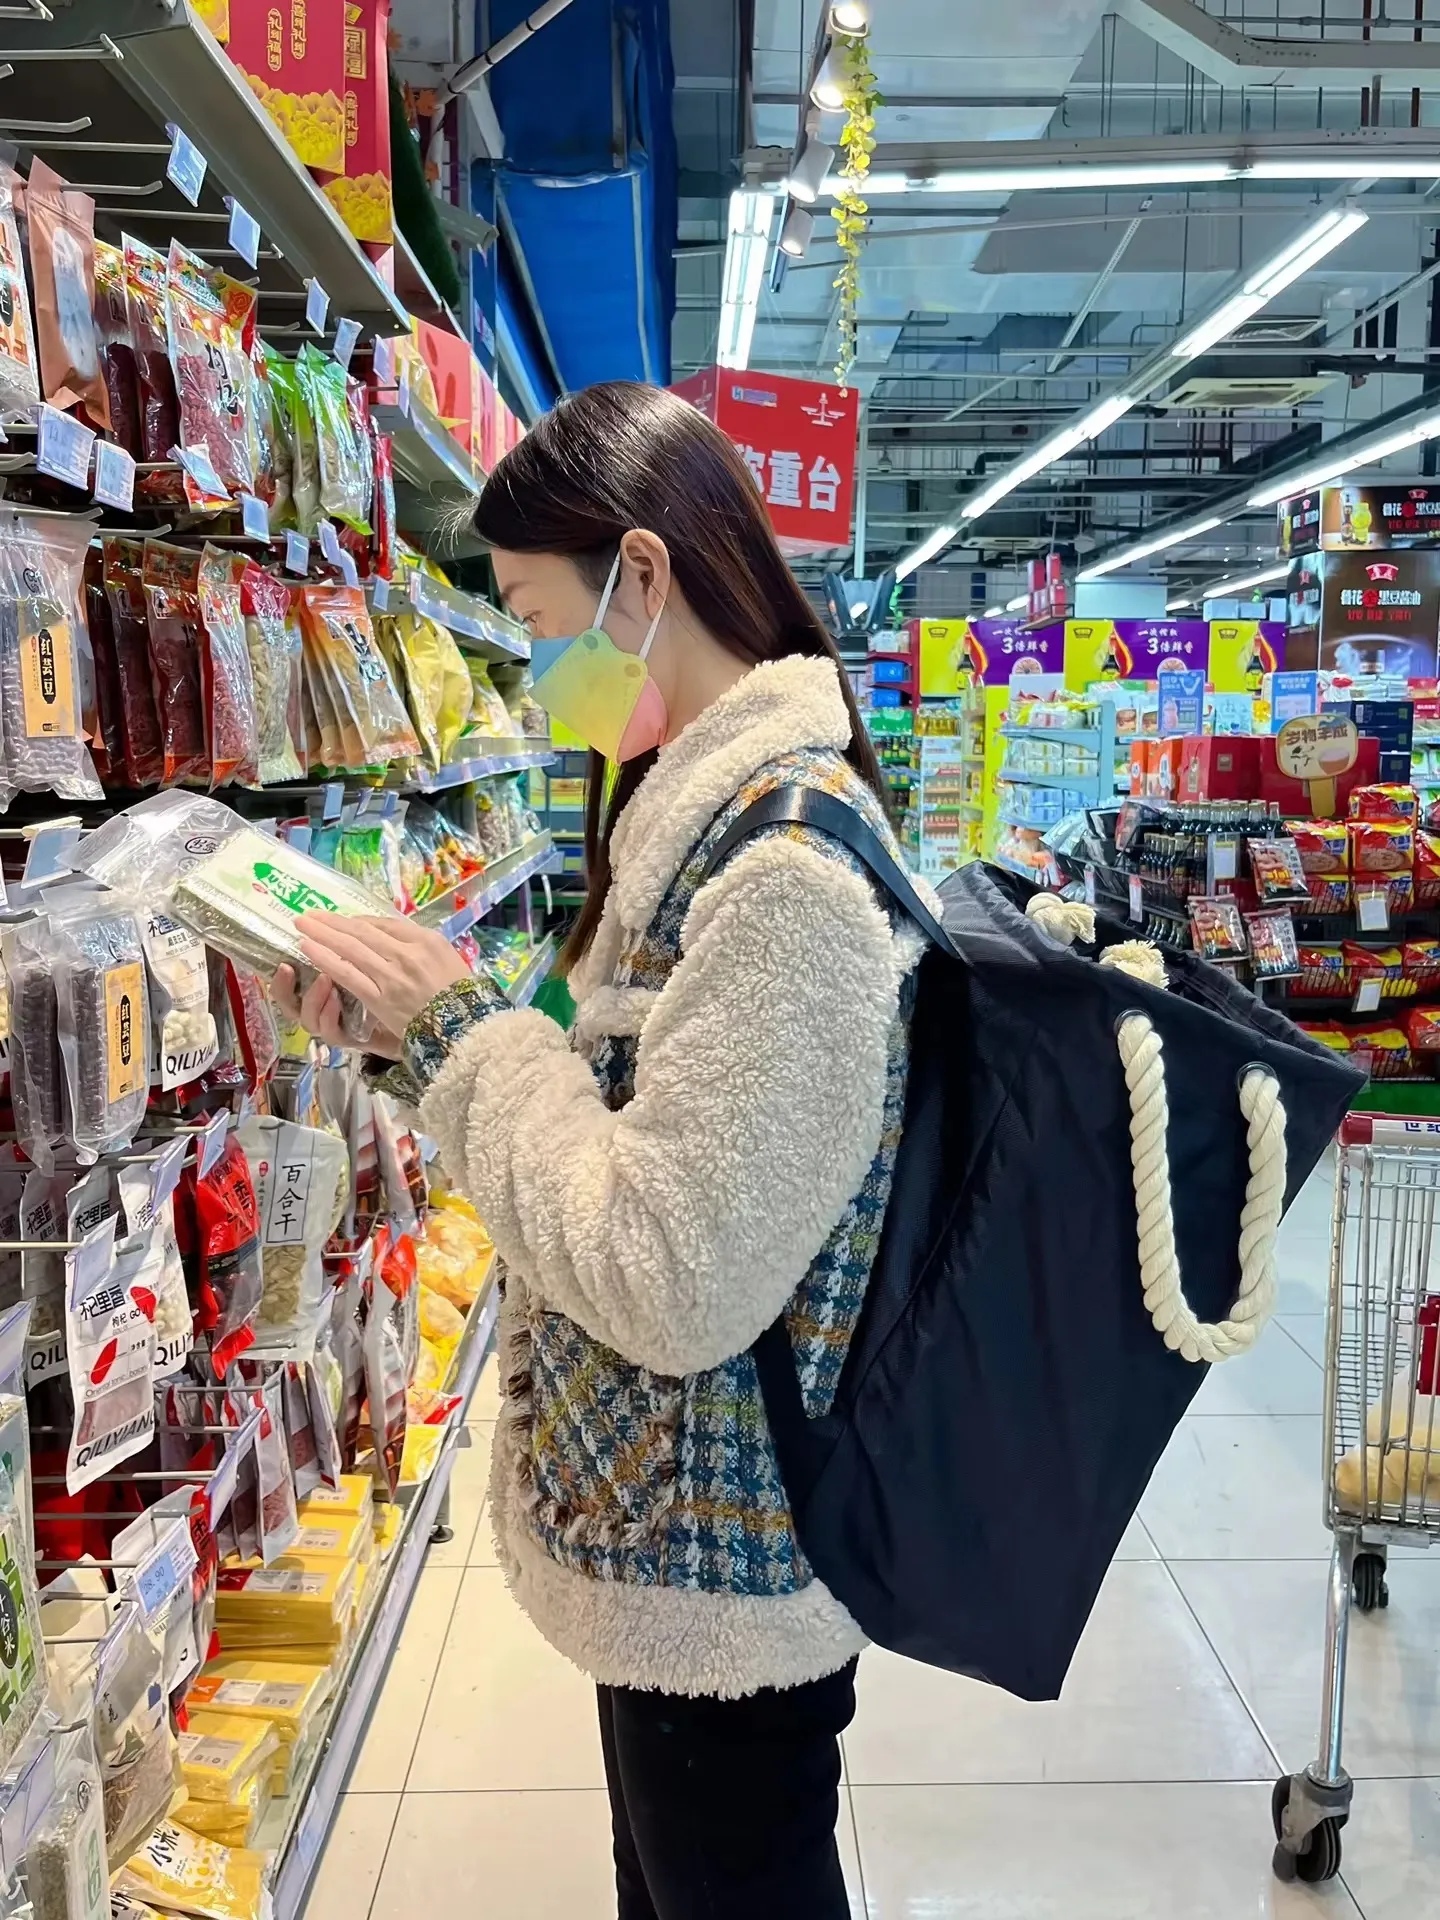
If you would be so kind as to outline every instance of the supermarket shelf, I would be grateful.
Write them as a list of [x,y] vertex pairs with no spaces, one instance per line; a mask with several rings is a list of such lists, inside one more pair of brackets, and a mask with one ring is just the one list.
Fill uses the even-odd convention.
[[534,875],[557,868],[561,857],[547,833],[540,833],[491,865],[487,869],[426,902],[415,916],[420,924],[440,929],[450,940],[458,937]]
[[1069,727],[1027,726],[1002,725],[997,729],[1002,737],[1014,739],[1084,743],[1093,741],[1102,735],[1104,729],[1100,727],[1074,728]]
[[527,966],[506,992],[512,1007],[521,1008],[529,1005],[541,985],[548,976],[554,961],[556,949],[553,936],[546,936],[537,948]]
[[493,1338],[499,1303],[493,1257],[486,1287],[469,1314],[448,1388],[461,1397],[430,1478],[412,1500],[386,1570],[377,1578],[368,1616],[335,1685],[335,1714],[295,1791],[288,1797],[284,1829],[272,1867],[273,1920],[296,1920],[302,1911],[316,1864],[406,1616],[448,1487],[468,1408]]
[[477,498],[484,479],[476,471],[465,449],[440,419],[415,396],[403,392],[399,402],[379,404],[373,410],[378,426],[393,437],[396,476],[425,491],[444,490],[451,495]]
[[[265,244],[259,272],[262,323],[282,317],[286,330],[303,328],[304,282],[316,278],[329,294],[331,315],[356,319],[365,329],[391,335],[408,331],[408,314],[274,126],[236,67],[182,4],[172,12],[148,0],[74,0],[42,17],[0,19],[0,60],[15,70],[0,83],[0,124],[13,122],[22,157],[37,152],[95,195],[100,233],[113,238],[124,225],[146,239],[176,231],[197,245],[224,234],[229,220],[224,195],[234,195],[260,223]],[[198,207],[192,207],[166,179],[167,123],[184,129],[207,159],[208,168]],[[105,149],[68,151],[65,138],[50,140],[22,131],[39,104],[89,122],[79,139],[111,143]],[[286,303],[278,317],[266,306],[266,294]]]
[[555,757],[548,743],[538,747],[521,737],[509,742],[496,741],[498,752],[449,763],[434,771],[421,771],[412,790],[424,793],[435,793],[463,785],[484,777],[550,765]]
[[1094,784],[1095,775],[1077,773],[1053,775],[1024,773],[1001,766],[995,776],[997,783],[1011,783],[1048,788],[1082,790]]
[[418,613],[446,627],[467,650],[497,661],[529,661],[531,647],[522,630],[478,595],[472,595],[417,570],[410,574],[410,600]]

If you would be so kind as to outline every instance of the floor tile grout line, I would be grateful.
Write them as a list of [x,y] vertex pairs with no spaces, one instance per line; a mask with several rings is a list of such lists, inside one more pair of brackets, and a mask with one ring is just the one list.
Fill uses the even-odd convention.
[[[374,1879],[364,1913],[358,1916],[358,1920],[370,1920],[382,1881],[403,1804],[404,1794],[393,1795],[395,1803],[381,1856],[379,1867]],[[313,1889],[325,1856],[334,1838],[334,1824],[333,1819],[320,1860],[312,1875],[310,1892]],[[343,1793],[338,1806],[343,1806],[345,1797]]]
[[1249,1719],[1264,1747],[1269,1752],[1276,1767],[1284,1771],[1283,1763],[1274,1745],[1261,1725],[1254,1708],[1215,1644],[1194,1606],[1178,1580],[1170,1563],[1162,1554],[1161,1563],[1181,1603],[1193,1621]]
[[851,1835],[855,1851],[856,1868],[860,1881],[861,1913],[868,1916],[869,1910],[868,1895],[865,1884],[865,1874],[853,1797],[853,1784],[850,1775],[848,1755],[843,1734],[839,1741],[842,1759],[842,1781],[844,1792],[845,1810],[849,1820]]
[[1285,1325],[1282,1317],[1277,1314],[1271,1317],[1277,1329],[1321,1374],[1323,1382],[1324,1368],[1290,1331]]

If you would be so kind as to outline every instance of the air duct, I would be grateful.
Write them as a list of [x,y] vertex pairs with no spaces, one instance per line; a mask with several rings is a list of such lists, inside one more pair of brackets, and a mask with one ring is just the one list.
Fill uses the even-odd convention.
[[1301,86],[1370,86],[1377,74],[1426,90],[1440,90],[1440,43],[1329,38],[1309,40],[1257,39],[1234,29],[1190,0],[1115,0],[1115,12],[1208,78],[1231,88],[1251,84]]

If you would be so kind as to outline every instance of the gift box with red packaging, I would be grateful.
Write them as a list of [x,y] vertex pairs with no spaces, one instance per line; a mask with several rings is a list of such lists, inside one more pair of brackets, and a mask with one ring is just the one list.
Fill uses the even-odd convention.
[[1280,771],[1277,759],[1277,744],[1275,736],[1263,736],[1252,743],[1258,750],[1259,762],[1258,796],[1225,795],[1196,797],[1257,797],[1266,802],[1277,804],[1283,816],[1312,817],[1316,812],[1310,786],[1329,786],[1334,792],[1335,817],[1345,813],[1350,792],[1356,787],[1376,784],[1378,778],[1379,744],[1374,738],[1363,737],[1359,740],[1355,763],[1348,771],[1337,773],[1331,781],[1310,783],[1288,777]]
[[1177,797],[1180,801],[1221,800],[1248,800],[1258,796],[1258,751],[1262,742],[1251,736],[1189,735],[1181,741]]

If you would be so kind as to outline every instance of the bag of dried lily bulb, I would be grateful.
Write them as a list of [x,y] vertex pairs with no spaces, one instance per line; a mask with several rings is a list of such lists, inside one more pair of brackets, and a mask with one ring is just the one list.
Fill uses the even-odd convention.
[[[78,870],[131,896],[159,903],[213,949],[269,979],[281,963],[295,967],[303,991],[316,976],[303,958],[295,922],[300,914],[314,908],[354,917],[385,912],[368,890],[280,840],[265,836],[213,798],[169,791],[136,804],[84,838],[71,859]],[[358,1046],[368,1041],[374,1025],[354,997],[341,993],[346,1039]]]
[[92,522],[4,509],[0,514],[0,732],[3,736],[4,764],[0,793],[6,803],[15,792],[42,792],[73,800],[104,797],[82,730],[77,636],[84,624],[82,578]]
[[255,1183],[261,1229],[264,1288],[255,1331],[257,1345],[271,1354],[281,1352],[289,1360],[309,1360],[329,1302],[330,1284],[323,1258],[324,1247],[341,1222],[349,1191],[349,1161],[345,1144],[335,1133],[253,1115],[240,1124],[236,1136],[248,1160]]
[[69,1101],[70,1131],[80,1163],[89,1164],[102,1154],[120,1152],[132,1142],[147,1110],[150,1049],[149,1008],[139,917],[125,900],[71,888],[48,895],[46,905],[54,962],[59,1035]]

